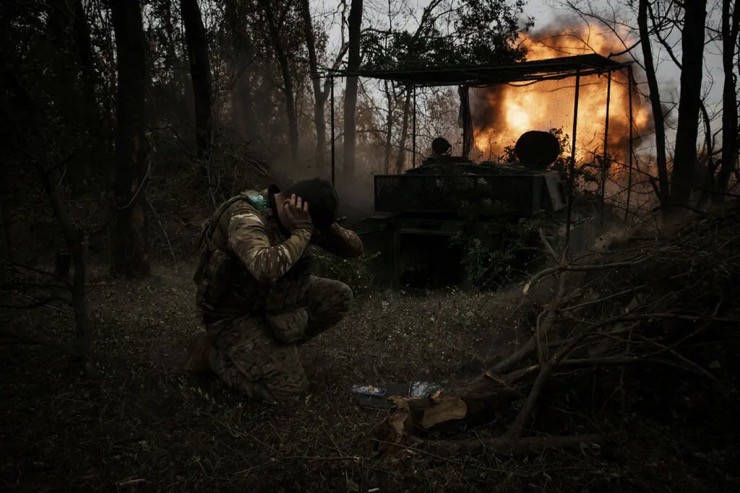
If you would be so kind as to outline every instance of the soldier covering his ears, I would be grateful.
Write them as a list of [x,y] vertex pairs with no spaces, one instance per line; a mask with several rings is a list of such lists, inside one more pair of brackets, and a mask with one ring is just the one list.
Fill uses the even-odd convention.
[[313,244],[342,257],[357,257],[363,254],[363,244],[355,233],[339,226],[336,221],[338,199],[334,188],[327,181],[316,178],[298,182],[282,192],[274,184],[262,192],[248,191],[223,203],[206,224],[202,239],[202,257],[194,279],[197,286],[197,301],[207,330],[192,339],[187,368],[193,371],[211,369],[228,387],[252,397],[272,401],[294,399],[306,391],[308,384],[297,350],[298,345],[340,321],[349,309],[353,291],[344,283],[310,275],[308,245]]

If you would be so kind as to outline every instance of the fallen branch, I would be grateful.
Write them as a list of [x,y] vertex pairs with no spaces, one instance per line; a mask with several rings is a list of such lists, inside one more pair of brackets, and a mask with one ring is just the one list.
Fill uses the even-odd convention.
[[[491,370],[494,373],[500,373],[505,371],[520,361],[536,348],[538,349],[538,353],[542,360],[542,347],[541,340],[550,330],[554,324],[562,302],[565,291],[565,283],[566,273],[564,270],[559,277],[558,287],[558,291],[552,304],[547,307],[543,312],[538,315],[535,332],[522,347],[494,366]],[[540,318],[544,318],[541,323]]]
[[[581,266],[565,256],[560,258],[540,230],[545,253],[555,264],[536,274],[524,287],[524,299],[533,286],[547,276],[551,293],[539,310],[528,339],[507,355],[497,357],[487,371],[464,383],[449,388],[441,394],[419,399],[402,399],[384,424],[391,430],[387,444],[404,448],[403,441],[446,452],[492,450],[517,454],[539,452],[545,449],[601,442],[598,435],[550,437],[532,437],[533,417],[543,402],[543,396],[548,383],[562,377],[590,377],[592,371],[602,366],[667,365],[697,374],[718,384],[718,373],[707,369],[707,361],[692,361],[683,354],[682,343],[709,328],[717,328],[720,335],[726,334],[721,328],[736,326],[735,312],[720,308],[734,291],[727,290],[718,295],[700,289],[708,282],[716,282],[716,277],[732,280],[740,266],[718,263],[706,245],[684,241],[680,250],[659,244],[647,251],[609,256],[609,252],[602,253],[598,260],[580,260]],[[511,409],[512,405],[519,407],[514,417],[504,423],[504,434],[494,438],[454,440],[425,440],[417,433],[424,428],[445,432],[444,424],[462,423],[466,426],[473,426],[490,419],[493,412]],[[600,372],[593,375],[610,379],[619,376],[619,372]],[[625,276],[623,271],[641,264],[635,276]],[[713,245],[727,248],[729,241],[716,241]],[[676,325],[677,330],[664,331],[666,325]],[[664,324],[663,320],[683,321],[679,324]],[[587,273],[576,278],[571,272]],[[460,430],[459,424],[448,429]],[[682,288],[672,287],[681,282]]]
[[161,230],[167,243],[170,254],[173,260],[176,260],[176,256],[171,242],[168,234],[161,219],[153,205],[149,199],[145,198],[146,201],[149,206],[151,211]]
[[50,297],[39,300],[31,297],[27,297],[27,299],[31,299],[35,301],[28,304],[23,305],[13,304],[8,304],[0,303],[0,308],[7,309],[16,309],[21,310],[39,308],[37,307],[45,306],[53,309],[60,310],[59,308],[49,304],[56,301],[60,301],[71,305],[70,299],[59,296],[52,296]]
[[542,365],[539,373],[526,400],[525,404],[517,415],[514,422],[503,436],[502,439],[520,439],[525,424],[531,415],[545,385],[552,373],[553,367],[552,363],[546,363]]
[[564,360],[557,367],[577,367],[614,366],[623,366],[635,364],[660,364],[684,370],[704,377],[714,382],[718,382],[717,378],[705,369],[693,362],[684,358],[679,358],[689,366],[684,366],[670,360],[647,357],[639,356],[641,357],[610,357],[588,358],[579,358]]
[[31,266],[6,258],[0,259],[0,263],[8,264],[8,266],[23,269],[39,274],[50,277],[56,280],[60,285],[64,285],[70,287],[71,285],[69,281],[51,272],[44,270]]
[[546,237],[544,232],[542,228],[538,229],[539,236],[544,246],[546,251],[550,257],[554,262],[558,262],[558,256],[549,241]]
[[76,357],[82,356],[76,346],[39,337],[28,334],[22,334],[5,329],[0,328],[0,337],[9,338],[13,343],[35,345],[40,345],[53,348]]
[[282,460],[290,460],[313,461],[355,461],[359,462],[362,458],[358,456],[284,456],[275,459],[275,461]]
[[523,294],[527,294],[531,287],[544,277],[558,272],[567,271],[587,271],[604,270],[616,268],[636,266],[652,258],[655,255],[652,254],[641,257],[635,260],[629,261],[604,264],[580,265],[574,265],[562,264],[547,268],[534,275],[525,285],[523,289]]
[[540,453],[548,449],[556,449],[603,443],[602,435],[595,434],[587,434],[585,435],[557,436],[514,438],[488,438],[457,440],[447,440],[419,441],[425,446],[443,452],[455,452],[459,451],[472,452],[481,452],[485,450],[502,453],[508,453],[514,455],[524,455],[534,453]]

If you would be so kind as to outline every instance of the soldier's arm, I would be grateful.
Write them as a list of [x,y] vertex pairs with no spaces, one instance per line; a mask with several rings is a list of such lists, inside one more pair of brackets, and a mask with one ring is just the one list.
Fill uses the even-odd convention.
[[340,226],[335,222],[328,229],[321,231],[315,230],[311,240],[314,244],[329,252],[344,258],[352,258],[361,256],[363,253],[363,245],[361,240],[356,233]]
[[259,281],[265,283],[273,283],[282,277],[300,258],[311,238],[312,230],[308,228],[296,229],[287,240],[280,244],[272,246],[269,241],[266,229],[262,219],[251,207],[244,206],[239,208],[230,218],[228,226],[228,243],[231,248],[252,275]]

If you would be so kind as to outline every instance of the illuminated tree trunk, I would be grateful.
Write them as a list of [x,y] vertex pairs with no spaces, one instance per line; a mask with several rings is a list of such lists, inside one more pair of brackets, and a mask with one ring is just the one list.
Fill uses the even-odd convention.
[[406,151],[406,142],[408,135],[408,129],[412,95],[410,88],[405,90],[404,108],[403,112],[401,134],[398,153],[395,165],[396,173],[400,173],[404,170]]
[[689,203],[692,186],[692,180],[697,160],[697,142],[701,96],[701,86],[703,67],[704,35],[706,12],[706,0],[694,0],[684,3],[685,15],[682,36],[682,68],[680,80],[681,86],[678,113],[678,120],[671,190],[671,204],[676,205],[685,205]]
[[322,91],[321,80],[319,77],[318,66],[315,45],[315,37],[310,12],[309,0],[301,0],[301,12],[303,19],[306,42],[308,53],[309,69],[311,77],[315,101],[314,110],[314,123],[316,131],[316,147],[315,154],[316,164],[320,165],[325,162],[326,144],[326,122],[325,109],[327,97],[327,93]]
[[459,120],[463,131],[462,156],[465,158],[469,157],[469,154],[472,149],[474,140],[473,131],[472,117],[470,109],[469,92],[469,86],[459,86],[458,91],[460,99],[460,107]]
[[[299,141],[298,120],[294,91],[293,77],[290,70],[290,63],[284,48],[279,29],[282,23],[276,21],[273,11],[274,6],[267,0],[262,0],[262,2],[267,21],[271,39],[280,68],[283,80],[289,131],[289,139],[292,159],[297,158]],[[289,4],[285,8],[291,8]]]
[[189,59],[195,106],[195,120],[197,155],[201,163],[203,174],[207,174],[206,167],[210,157],[212,142],[212,109],[211,74],[206,33],[197,0],[181,0],[180,3]]
[[738,162],[738,151],[740,147],[740,138],[738,134],[738,114],[736,81],[733,72],[733,63],[736,52],[736,44],[740,41],[738,37],[740,33],[740,9],[735,5],[734,10],[730,12],[733,0],[723,0],[722,11],[722,56],[724,73],[723,92],[722,133],[722,155],[720,169],[717,178],[717,192],[722,193],[727,191],[729,179]]
[[145,100],[147,76],[145,58],[146,42],[143,29],[141,8],[138,0],[113,0],[111,4],[113,25],[115,31],[118,74],[116,147],[114,189],[114,211],[111,228],[112,270],[114,274],[126,276],[146,276],[151,272],[147,252],[148,248],[146,232],[145,192],[149,176],[149,148],[145,131]]
[[243,22],[245,14],[245,5],[240,2],[226,2],[224,8],[224,23],[225,31],[230,39],[230,43],[226,45],[228,57],[230,61],[229,71],[237,75],[231,89],[231,100],[230,111],[232,120],[238,122],[238,126],[244,133],[248,140],[254,139],[257,134],[256,125],[257,120],[254,104],[255,97],[252,91],[256,90],[251,83],[251,75],[253,71],[250,66],[253,62],[255,57],[255,48]]
[[667,164],[665,149],[665,128],[664,117],[660,99],[660,93],[657,80],[650,41],[647,16],[648,0],[640,0],[638,10],[638,24],[649,92],[649,98],[652,111],[655,130],[656,151],[656,162],[658,170],[658,198],[662,205],[669,194],[669,186]]
[[[344,116],[344,168],[354,172],[355,166],[356,132],[356,114],[358,83],[358,78],[351,76],[347,78],[345,95]],[[361,57],[360,50],[360,31],[362,19],[363,0],[352,0],[348,21],[348,31],[349,41],[347,70],[351,72],[359,69]]]
[[385,144],[384,165],[383,169],[386,174],[390,174],[390,167],[392,147],[393,118],[394,102],[394,93],[391,89],[389,81],[385,80],[384,83],[384,91],[388,107],[386,120],[385,137]]

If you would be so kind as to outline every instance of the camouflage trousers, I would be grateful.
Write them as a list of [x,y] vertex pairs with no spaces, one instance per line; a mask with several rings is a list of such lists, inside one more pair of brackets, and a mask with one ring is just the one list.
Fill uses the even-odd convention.
[[270,401],[281,401],[295,399],[308,390],[308,382],[299,355],[297,346],[340,321],[349,309],[352,296],[352,290],[342,282],[313,276],[307,276],[300,279],[278,282],[271,290],[266,299],[266,315],[252,315],[222,320],[208,325],[207,330],[214,339],[209,356],[209,366],[227,386],[250,397]]

